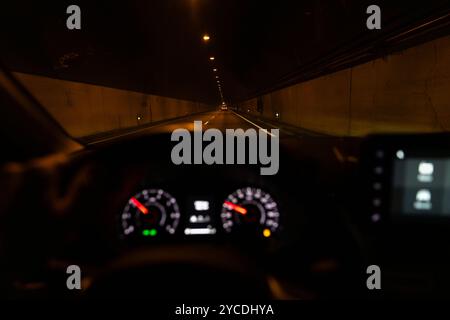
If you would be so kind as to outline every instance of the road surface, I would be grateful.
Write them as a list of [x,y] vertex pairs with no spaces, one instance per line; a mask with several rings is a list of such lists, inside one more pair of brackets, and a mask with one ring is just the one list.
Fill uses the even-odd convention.
[[88,145],[96,145],[115,141],[123,139],[163,133],[169,134],[177,129],[184,128],[190,131],[194,131],[194,121],[202,121],[204,131],[210,128],[220,129],[223,133],[227,129],[241,129],[246,130],[252,128],[256,130],[260,129],[270,133],[272,129],[279,129],[279,133],[280,145],[296,154],[301,158],[309,157],[320,158],[339,162],[340,163],[352,162],[354,163],[358,161],[358,151],[359,139],[344,139],[336,137],[319,136],[313,133],[298,131],[293,132],[290,128],[280,127],[248,117],[244,114],[240,114],[233,111],[212,111],[166,122],[152,126],[135,130],[121,134],[116,134],[112,136],[100,137],[89,142]]

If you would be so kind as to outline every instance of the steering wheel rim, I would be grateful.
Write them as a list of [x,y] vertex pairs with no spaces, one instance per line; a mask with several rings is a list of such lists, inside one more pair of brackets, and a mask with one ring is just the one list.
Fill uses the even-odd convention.
[[202,245],[176,245],[137,249],[123,254],[106,266],[103,270],[93,277],[90,285],[86,290],[86,294],[90,297],[108,297],[112,296],[162,298],[186,297],[207,299],[216,298],[237,298],[242,297],[249,298],[268,299],[275,298],[268,283],[268,278],[261,268],[248,258],[231,249],[214,246]]

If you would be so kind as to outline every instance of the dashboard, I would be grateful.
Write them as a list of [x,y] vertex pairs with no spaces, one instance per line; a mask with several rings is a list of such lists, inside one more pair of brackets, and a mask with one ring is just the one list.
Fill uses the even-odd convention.
[[[89,149],[54,164],[35,165],[23,169],[19,180],[9,180],[16,186],[4,207],[14,208],[14,214],[3,216],[1,243],[5,244],[0,253],[6,270],[14,270],[14,279],[35,279],[49,284],[51,294],[59,294],[58,279],[65,276],[64,266],[74,264],[82,266],[91,284],[88,294],[92,296],[146,294],[148,286],[156,289],[151,295],[172,297],[176,287],[180,296],[219,294],[236,294],[236,285],[243,296],[261,294],[263,298],[273,297],[274,287],[283,290],[282,298],[349,297],[367,295],[363,272],[367,266],[374,263],[382,265],[385,271],[384,288],[394,295],[412,292],[400,286],[407,273],[417,293],[427,294],[428,287],[420,287],[423,279],[434,279],[437,267],[444,270],[450,263],[444,252],[448,250],[450,223],[448,202],[450,165],[450,139],[445,135],[396,136],[372,136],[364,140],[329,138],[303,139],[300,146],[280,145],[280,172],[275,176],[261,176],[257,166],[247,165],[219,166],[175,166],[167,159],[171,146],[166,136],[152,136]],[[347,154],[351,150],[360,150],[359,161],[339,162],[331,151],[337,146]],[[450,277],[439,276],[439,284],[450,283]],[[319,152],[309,153],[308,143],[316,147]],[[157,280],[148,274],[158,274]],[[446,291],[438,290],[440,297]]]
[[[165,282],[151,284],[160,297],[168,287],[196,288],[198,294],[235,292],[235,286],[255,277],[243,292],[260,293],[267,292],[267,278],[285,283],[294,297],[306,294],[304,288],[316,285],[304,283],[310,281],[326,283],[331,274],[343,272],[349,262],[360,258],[355,242],[345,226],[338,204],[333,195],[333,183],[341,173],[341,166],[322,165],[321,161],[301,154],[295,156],[283,146],[280,150],[280,172],[274,176],[261,176],[259,165],[199,166],[173,165],[170,159],[170,136],[156,135],[96,146],[53,163],[25,168],[18,181],[24,181],[8,200],[15,209],[15,214],[7,216],[0,236],[10,244],[3,253],[9,270],[14,270],[17,279],[28,279],[30,270],[46,270],[35,279],[52,285],[65,275],[64,266],[75,264],[81,266],[90,282],[101,291],[97,296],[116,292],[119,296],[130,291],[146,293],[143,283],[149,272],[158,273]],[[310,277],[316,264],[328,266],[314,278]],[[49,291],[59,292],[58,285]],[[326,158],[333,164],[338,163],[333,159]],[[204,279],[194,283],[189,279]],[[132,282],[133,288],[125,289]],[[114,283],[116,289],[109,287]]]
[[[95,190],[84,190],[78,202],[90,211],[71,215],[74,226],[80,226],[80,221],[87,220],[89,224],[81,224],[83,232],[77,232],[78,242],[70,241],[80,253],[80,263],[94,267],[102,263],[109,266],[120,261],[120,265],[141,260],[134,257],[135,252],[160,259],[144,262],[152,266],[145,270],[156,270],[175,287],[195,287],[200,296],[221,289],[220,293],[232,292],[236,296],[235,287],[228,290],[222,288],[244,281],[236,272],[248,279],[262,275],[255,283],[267,285],[267,279],[276,279],[277,285],[287,288],[289,297],[310,296],[310,288],[322,282],[320,291],[327,291],[327,281],[336,274],[342,274],[351,263],[360,259],[356,244],[346,227],[338,203],[334,197],[332,182],[340,180],[334,178],[343,172],[340,164],[334,159],[325,159],[335,165],[324,171],[320,162],[303,155],[294,156],[282,146],[280,150],[280,173],[275,176],[261,176],[259,165],[198,166],[172,165],[165,155],[170,156],[168,138],[157,136],[96,149],[88,163],[94,163],[95,183],[88,183],[88,189],[95,185]],[[211,274],[201,267],[205,264],[211,269],[231,267],[210,279],[204,274]],[[168,284],[150,284],[162,295]],[[111,282],[131,276],[120,271]],[[348,289],[354,286],[346,274],[340,281],[348,283]],[[137,157],[129,150],[142,150]],[[216,284],[214,288],[204,288],[210,283]],[[108,292],[117,291],[104,284]],[[125,268],[136,271],[137,265]],[[256,292],[266,292],[267,288],[260,288]],[[152,145],[151,149],[142,149],[146,145]],[[170,259],[170,265],[165,265],[165,259]],[[233,275],[231,279],[226,276],[230,271]],[[203,280],[190,283],[193,278]],[[139,281],[147,276],[144,271]],[[167,257],[168,252],[173,252],[172,257]],[[315,268],[322,269],[317,275]],[[238,284],[245,293],[244,285]],[[64,253],[70,253],[65,246]],[[180,266],[173,270],[173,264]],[[252,284],[250,288],[259,287]]]

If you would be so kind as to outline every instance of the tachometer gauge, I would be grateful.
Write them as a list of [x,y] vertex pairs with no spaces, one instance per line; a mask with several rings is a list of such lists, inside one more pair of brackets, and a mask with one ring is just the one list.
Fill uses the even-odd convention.
[[180,211],[176,199],[168,193],[160,189],[147,189],[142,191],[130,198],[121,216],[121,224],[123,237],[156,237],[162,234],[174,234],[179,223],[180,217]]
[[279,228],[279,213],[277,204],[269,194],[258,188],[247,187],[239,189],[227,197],[222,207],[221,217],[223,228],[226,232],[238,231],[251,232],[259,234],[264,237],[268,238]]

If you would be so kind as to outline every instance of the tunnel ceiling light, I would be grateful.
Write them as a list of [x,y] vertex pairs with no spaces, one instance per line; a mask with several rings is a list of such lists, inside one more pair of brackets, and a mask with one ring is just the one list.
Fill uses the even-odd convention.
[[213,71],[216,72],[219,70],[216,68],[214,68]]
[[214,77],[217,79],[219,79],[219,76]]
[[213,57],[212,55],[209,59],[212,61],[216,60],[215,59],[214,55]]
[[204,34],[203,36],[203,40],[204,42],[208,42],[210,40],[210,36],[208,34]]

